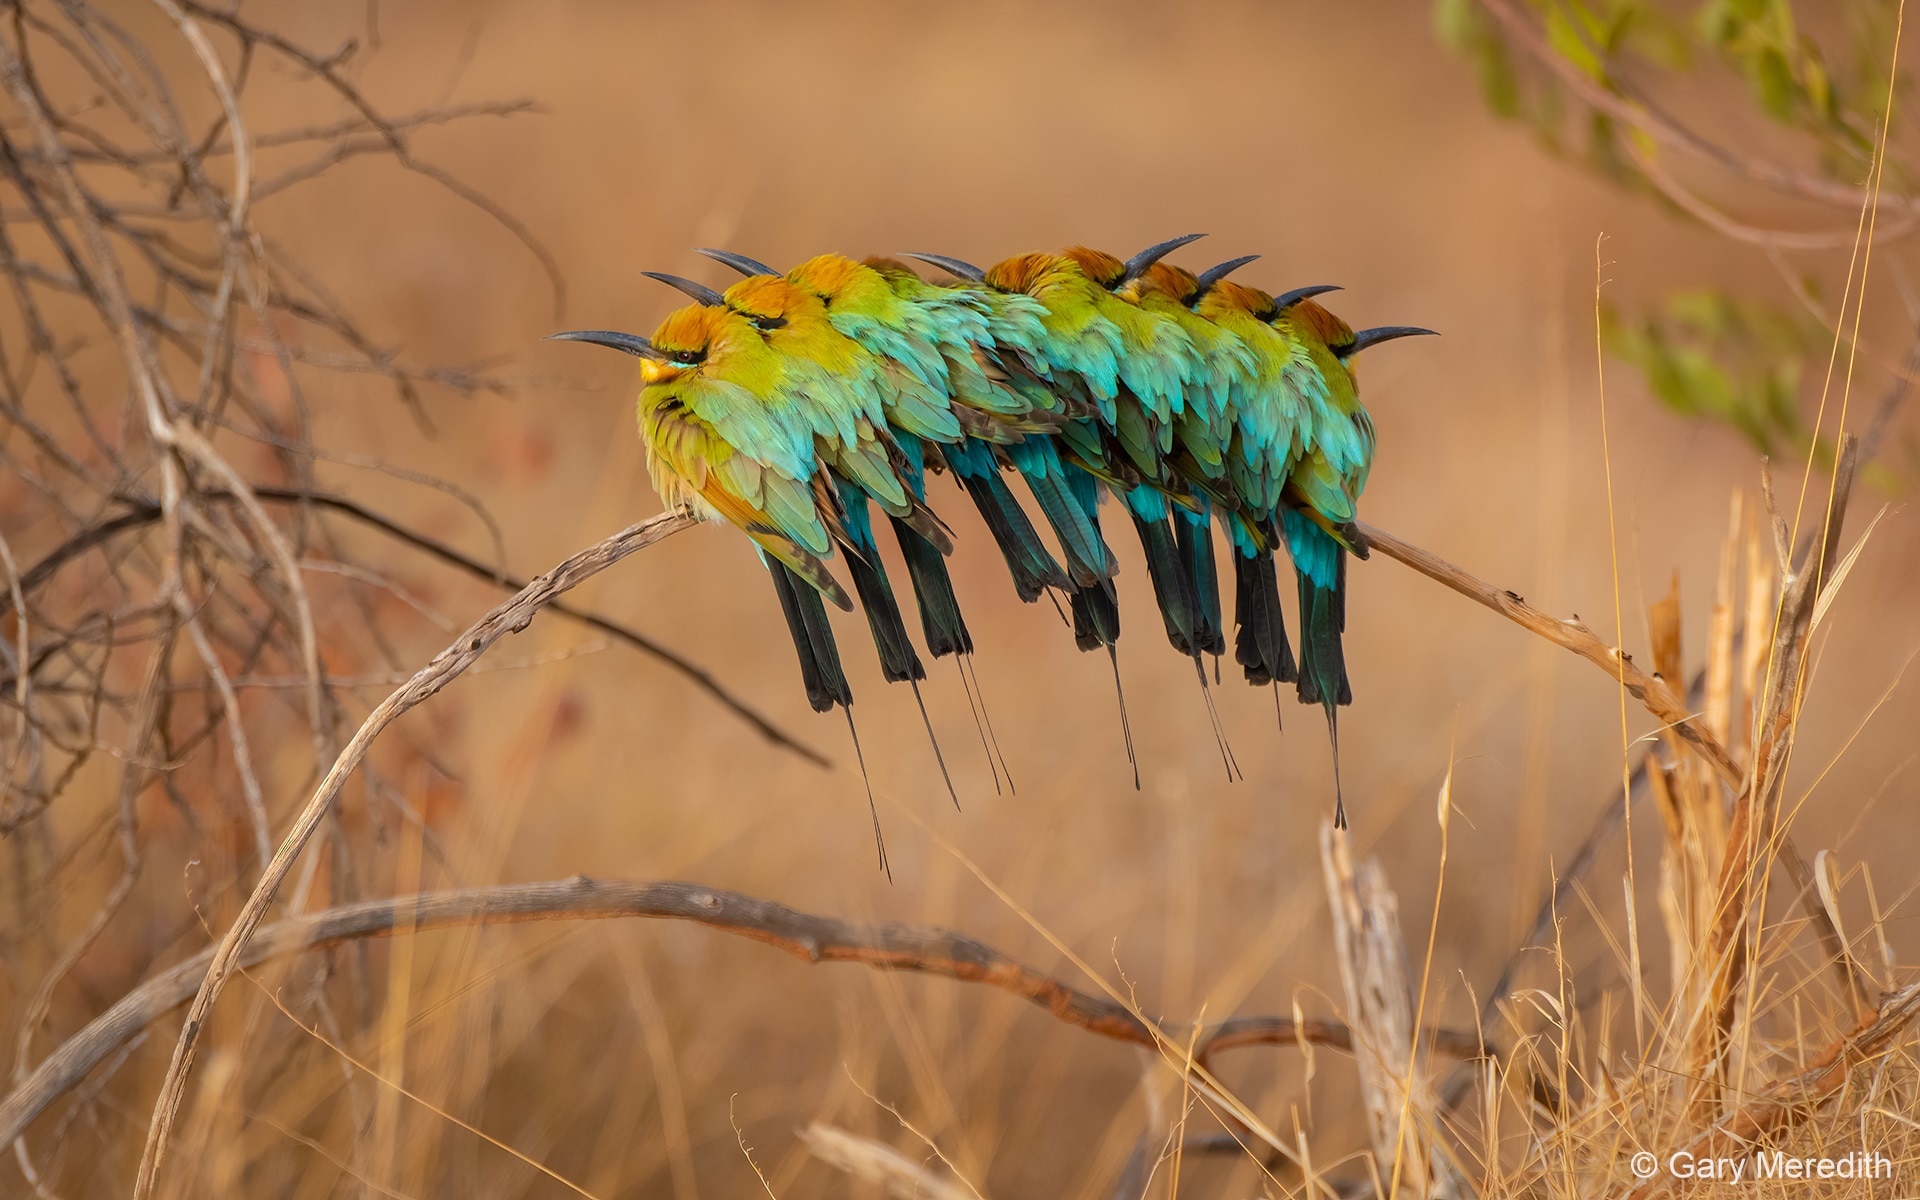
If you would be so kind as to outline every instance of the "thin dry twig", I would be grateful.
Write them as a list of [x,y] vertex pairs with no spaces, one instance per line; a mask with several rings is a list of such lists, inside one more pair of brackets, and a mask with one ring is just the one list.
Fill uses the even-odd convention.
[[200,1035],[214,1003],[237,964],[238,957],[263,920],[288,872],[379,733],[405,712],[429,698],[473,664],[500,638],[523,630],[553,598],[638,551],[697,523],[690,513],[677,509],[630,527],[570,557],[480,619],[370,713],[299,812],[237,918],[220,941],[186,1019],[156,1103],[134,1193],[137,1200],[151,1194]]
[[[1687,742],[1738,795],[1748,789],[1748,774],[1704,724],[1684,706],[1663,678],[1645,673],[1623,650],[1608,645],[1578,619],[1560,620],[1532,608],[1517,593],[1493,587],[1440,557],[1364,523],[1359,527],[1369,546],[1591,662],[1615,679],[1668,729]],[[1772,847],[1795,886],[1797,899],[1847,988],[1856,987],[1845,943],[1815,893],[1811,868],[1783,830]],[[1835,489],[1839,513],[1843,516],[1847,488]]]
[[1695,717],[1662,677],[1647,674],[1621,649],[1608,645],[1576,616],[1564,621],[1531,608],[1519,594],[1488,584],[1430,552],[1367,524],[1360,527],[1368,545],[1456,592],[1487,607],[1524,628],[1592,662],[1617,681],[1659,721],[1682,737],[1735,789],[1743,785],[1745,773],[1717,738]]

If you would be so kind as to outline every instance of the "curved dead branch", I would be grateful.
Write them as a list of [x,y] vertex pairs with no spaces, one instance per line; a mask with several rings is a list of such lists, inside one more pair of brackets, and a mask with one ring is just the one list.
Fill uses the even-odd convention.
[[[600,881],[577,875],[572,879],[456,890],[346,905],[264,927],[231,960],[235,969],[355,939],[470,925],[620,918],[681,919],[765,943],[809,963],[859,963],[878,970],[912,971],[995,987],[1024,999],[1064,1022],[1107,1038],[1151,1048],[1161,1040],[1124,1006],[1036,971],[977,939],[942,928],[895,923],[864,925],[798,911],[768,900],[692,883]],[[0,1104],[0,1145],[20,1135],[46,1107],[154,1021],[193,997],[215,956],[210,948],[146,980],[66,1041]],[[1305,1042],[1348,1050],[1352,1041],[1346,1026],[1330,1020],[1262,1016],[1234,1018],[1204,1028],[1196,1040],[1196,1061],[1204,1067],[1218,1053],[1258,1046],[1290,1046]],[[1490,1052],[1472,1034],[1439,1028],[1424,1035],[1435,1051],[1459,1057],[1481,1057]],[[1162,1034],[1186,1041],[1187,1032],[1167,1033]]]

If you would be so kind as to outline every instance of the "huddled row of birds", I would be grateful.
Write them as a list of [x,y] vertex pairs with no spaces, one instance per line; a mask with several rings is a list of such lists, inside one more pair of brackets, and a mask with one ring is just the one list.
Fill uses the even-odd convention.
[[[1078,647],[1114,654],[1120,631],[1115,558],[1102,525],[1102,497],[1111,492],[1138,535],[1168,640],[1207,679],[1201,656],[1227,653],[1212,525],[1223,528],[1234,572],[1234,659],[1252,686],[1294,683],[1300,701],[1324,707],[1334,758],[1337,825],[1346,823],[1338,788],[1337,707],[1352,701],[1342,647],[1348,557],[1368,555],[1355,515],[1375,452],[1375,428],[1358,395],[1353,358],[1371,345],[1428,330],[1405,326],[1354,331],[1313,298],[1338,288],[1318,285],[1274,295],[1226,278],[1259,256],[1236,258],[1195,274],[1163,260],[1195,235],[1160,242],[1127,259],[1083,247],[1021,254],[984,269],[936,254],[906,254],[952,277],[931,283],[898,258],[813,257],[785,273],[727,250],[698,251],[746,277],[722,291],[674,275],[646,272],[696,301],[666,316],[651,337],[596,329],[552,336],[610,347],[641,358],[638,416],[653,481],[665,502],[736,526],[754,542],[772,578],[814,709],[851,708],[852,695],[825,608],[855,604],[829,565],[843,560],[869,624],[884,678],[914,684],[927,676],[878,550],[872,508],[891,524],[916,601],[928,654],[960,656],[962,682],[973,646],[944,558],[953,550],[952,527],[929,508],[927,474],[949,472],[978,510],[1025,602],[1066,599]],[[1275,552],[1285,547],[1298,580],[1298,658],[1283,622]],[[1057,544],[1047,545],[1008,482],[1022,482]],[[1214,719],[1229,777],[1238,769]],[[1133,759],[1122,696],[1121,730]]]

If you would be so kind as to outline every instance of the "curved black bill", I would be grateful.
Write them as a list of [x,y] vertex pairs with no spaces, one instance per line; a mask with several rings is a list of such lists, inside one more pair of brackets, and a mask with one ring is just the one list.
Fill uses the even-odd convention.
[[1158,243],[1141,251],[1126,261],[1123,280],[1131,280],[1137,278],[1155,263],[1174,250],[1205,236],[1205,234],[1189,234]]
[[665,360],[665,355],[656,348],[644,337],[623,332],[600,330],[579,330],[560,332],[547,336],[544,340],[568,340],[604,346],[638,357]]
[[696,248],[695,253],[702,255],[729,267],[748,277],[761,276],[779,276],[780,272],[769,266],[751,258],[728,251],[712,248]]
[[1383,342],[1409,336],[1438,335],[1437,331],[1419,327],[1378,327],[1357,331],[1351,344],[1335,349],[1340,358],[1345,358]]
[[1295,289],[1274,298],[1274,307],[1276,312],[1281,311],[1303,300],[1333,291],[1343,290],[1340,285],[1313,285]]
[[918,260],[940,268],[957,277],[982,284],[985,280],[985,270],[961,260],[947,256],[914,252],[902,252],[904,256]]
[[1197,295],[1202,295],[1215,284],[1237,269],[1262,257],[1257,254],[1250,254],[1226,261],[1204,271],[1197,276]]
[[671,274],[643,270],[643,275],[678,289],[702,304],[714,307],[726,307],[726,302],[721,293],[708,286]]

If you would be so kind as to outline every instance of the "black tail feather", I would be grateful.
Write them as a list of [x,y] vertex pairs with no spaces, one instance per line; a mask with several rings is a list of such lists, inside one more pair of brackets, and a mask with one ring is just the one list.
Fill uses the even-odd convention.
[[1337,718],[1338,706],[1352,704],[1352,694],[1344,660],[1342,633],[1344,628],[1347,554],[1340,553],[1333,588],[1316,587],[1303,573],[1300,578],[1301,614],[1301,645],[1298,693],[1302,702],[1321,704],[1326,714],[1336,789],[1335,828],[1347,828],[1341,779]]
[[1068,588],[1071,581],[1039,537],[1025,511],[1017,502],[999,474],[965,477],[959,480],[974,502],[1005,559],[1020,599],[1024,602],[1034,602],[1049,587]]
[[1352,704],[1352,693],[1344,659],[1342,635],[1345,623],[1346,556],[1343,551],[1339,558],[1335,584],[1331,589],[1317,586],[1303,574],[1299,582],[1301,611],[1301,645],[1298,678],[1298,696],[1302,703],[1319,703],[1329,708]]
[[851,551],[844,557],[870,627],[885,679],[890,682],[925,679],[926,675],[924,667],[910,639],[896,598],[887,579],[884,566],[875,550],[869,549],[864,557]]
[[[1198,552],[1184,545],[1182,534],[1190,524],[1180,518],[1149,520],[1129,511],[1144,549],[1157,604],[1161,611],[1168,639],[1175,649],[1193,660],[1203,699],[1229,781],[1234,779],[1239,770],[1215,705],[1201,658],[1209,643],[1203,632],[1204,618],[1196,591],[1193,564]],[[1201,537],[1206,543],[1207,568],[1211,572],[1211,544],[1202,526]]]
[[1175,516],[1174,524],[1179,552],[1195,602],[1196,624],[1195,636],[1201,650],[1216,657],[1224,654],[1226,649],[1215,551],[1209,523]]
[[978,678],[977,669],[970,655],[966,661],[966,672],[972,680],[974,694],[978,698],[980,714],[995,756],[999,759],[1001,771],[1005,777],[1009,793],[1017,794],[1017,788],[1011,774],[1011,770],[999,745],[985,698],[984,689]]
[[1111,648],[1121,636],[1116,594],[1110,581],[1102,584],[1073,590],[1070,599],[1076,645],[1083,651],[1090,651],[1105,646]]
[[1185,656],[1196,656],[1201,652],[1196,638],[1198,619],[1185,565],[1180,556],[1176,537],[1166,517],[1151,521],[1130,513],[1143,548],[1156,601],[1163,618],[1168,639],[1175,649]]
[[1299,674],[1286,632],[1279,594],[1276,561],[1271,551],[1263,551],[1254,558],[1234,554],[1236,581],[1236,660],[1243,668],[1246,679],[1255,687],[1277,682],[1294,682]]
[[928,651],[936,659],[952,654],[971,654],[974,644],[960,611],[945,558],[935,546],[895,516],[892,523],[916,598]]
[[1042,477],[1024,476],[1042,514],[1060,543],[1071,583],[1081,586],[1089,586],[1112,577],[1117,567],[1111,551],[1101,538],[1097,516],[1088,516],[1081,508],[1066,477],[1057,472]]
[[826,712],[836,705],[850,707],[852,698],[822,600],[818,592],[783,564],[769,559],[767,565],[796,649],[803,681],[811,705],[816,712]]

